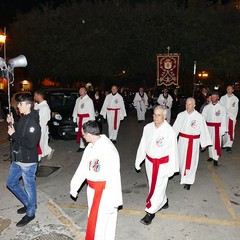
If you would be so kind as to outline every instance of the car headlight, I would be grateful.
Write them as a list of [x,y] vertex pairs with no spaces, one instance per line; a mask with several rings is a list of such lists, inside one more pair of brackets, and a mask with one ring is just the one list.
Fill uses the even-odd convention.
[[52,117],[56,119],[57,120],[62,120],[62,116],[58,113],[57,112],[53,112],[52,115]]

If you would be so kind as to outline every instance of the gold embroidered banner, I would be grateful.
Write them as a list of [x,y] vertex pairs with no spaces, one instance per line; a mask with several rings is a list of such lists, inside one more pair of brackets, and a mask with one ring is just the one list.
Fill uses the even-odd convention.
[[179,66],[179,62],[180,54],[176,53],[171,53],[169,54],[158,54],[157,57],[157,84],[158,86],[163,85],[167,86],[174,85],[178,85]]

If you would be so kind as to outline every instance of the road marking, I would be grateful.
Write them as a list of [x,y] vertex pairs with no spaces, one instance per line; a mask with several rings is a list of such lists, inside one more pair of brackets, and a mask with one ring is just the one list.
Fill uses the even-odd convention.
[[[184,215],[173,214],[163,213],[158,212],[155,217],[162,218],[176,220],[180,221],[191,222],[209,224],[213,224],[217,225],[230,226],[240,227],[240,220],[235,220],[229,219],[231,220],[225,219],[219,219],[203,217],[199,217]],[[56,203],[58,206],[69,209],[80,209],[87,210],[87,205],[70,204],[60,203]],[[146,213],[144,212],[146,211],[138,210],[123,209],[119,211],[119,214],[136,215],[142,216]]]
[[84,237],[85,233],[82,233],[80,230],[70,218],[66,216],[66,214],[60,209],[58,204],[49,201],[47,204],[47,206],[57,219],[63,224],[64,224],[74,237],[79,240],[84,240]]
[[238,220],[239,222],[239,219],[236,212],[232,206],[232,205],[229,199],[227,194],[224,189],[223,185],[219,177],[213,167],[209,162],[208,165],[208,169],[210,172],[212,176],[213,180],[214,181],[218,191],[219,191],[221,198],[229,213],[233,219],[234,220]]

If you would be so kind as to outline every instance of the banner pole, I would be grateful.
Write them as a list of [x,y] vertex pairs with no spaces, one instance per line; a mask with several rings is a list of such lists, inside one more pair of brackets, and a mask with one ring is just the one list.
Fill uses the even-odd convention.
[[196,73],[196,67],[197,61],[194,61],[194,65],[193,76],[193,97],[194,99],[195,91],[195,87]]

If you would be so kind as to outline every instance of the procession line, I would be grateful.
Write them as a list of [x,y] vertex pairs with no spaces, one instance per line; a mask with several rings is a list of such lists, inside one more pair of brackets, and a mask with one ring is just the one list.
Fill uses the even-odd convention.
[[76,239],[83,240],[85,234],[81,232],[79,228],[75,225],[73,221],[67,217],[59,207],[59,205],[53,202],[48,201],[47,206],[57,219],[63,224],[64,224],[71,233]]
[[220,194],[221,198],[229,213],[233,219],[234,220],[239,220],[239,219],[236,212],[232,206],[232,205],[229,199],[227,194],[224,189],[224,187],[219,177],[213,167],[209,162],[208,164],[208,169],[210,172],[212,176],[213,181],[214,181],[217,188]]
[[[209,224],[213,224],[218,225],[229,226],[240,227],[240,222],[239,220],[235,220],[229,219],[231,220],[223,219],[219,219],[203,217],[199,217],[184,215],[172,214],[166,213],[162,213],[158,212],[156,215],[156,217],[160,218],[176,220],[180,221],[191,222]],[[137,215],[141,216],[145,214],[145,211],[139,210],[121,209],[118,214]],[[64,208],[73,209],[87,209],[87,205],[68,204],[62,203],[55,203],[59,206]]]

